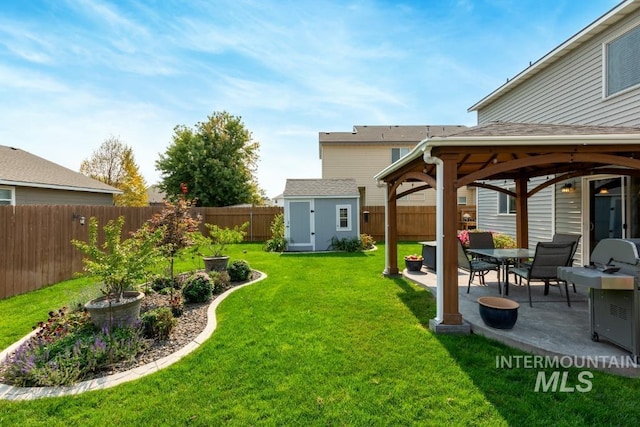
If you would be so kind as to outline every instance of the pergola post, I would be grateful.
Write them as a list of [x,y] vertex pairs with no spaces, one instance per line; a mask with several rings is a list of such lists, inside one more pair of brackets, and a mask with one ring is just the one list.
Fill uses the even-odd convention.
[[528,240],[529,242],[528,233],[528,199],[527,195],[528,191],[527,185],[528,179],[525,177],[520,177],[515,179],[516,195],[516,238],[517,246],[523,248],[529,248]]
[[442,183],[443,193],[442,197],[443,231],[443,247],[442,251],[443,257],[443,271],[437,273],[443,275],[443,313],[442,324],[447,325],[462,325],[462,316],[459,312],[458,273],[457,253],[458,249],[457,234],[457,192],[455,187],[457,178],[457,154],[446,154],[439,156],[442,161]]
[[395,192],[391,192],[394,183],[386,183],[386,189],[387,207],[386,211],[387,215],[386,222],[386,242],[387,266],[385,270],[385,275],[398,275],[397,246],[398,241],[397,222],[397,205]]

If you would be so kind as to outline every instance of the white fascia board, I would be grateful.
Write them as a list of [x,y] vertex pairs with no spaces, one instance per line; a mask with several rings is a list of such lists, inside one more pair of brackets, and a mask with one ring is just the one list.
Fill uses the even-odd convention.
[[358,194],[353,194],[351,195],[308,195],[286,196],[283,198],[286,200],[297,200],[304,199],[302,200],[315,199],[345,199],[358,198],[361,196]]

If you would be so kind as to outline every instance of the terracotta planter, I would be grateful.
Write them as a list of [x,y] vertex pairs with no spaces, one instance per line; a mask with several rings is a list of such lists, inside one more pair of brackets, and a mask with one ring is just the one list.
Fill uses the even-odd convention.
[[145,295],[141,292],[133,291],[125,291],[120,301],[110,300],[106,296],[94,299],[85,304],[85,307],[89,313],[92,321],[96,327],[103,329],[105,327],[132,325],[139,318],[141,303]]
[[227,270],[227,266],[229,258],[228,256],[223,256],[221,257],[204,257],[203,260],[205,265],[205,269],[207,272],[212,271],[217,271],[222,272]]
[[423,262],[422,260],[405,260],[405,266],[408,271],[412,271],[416,272],[421,271],[422,266]]
[[505,298],[497,297],[480,297],[478,299],[480,316],[486,325],[498,329],[512,329],[517,320],[518,314],[519,303]]

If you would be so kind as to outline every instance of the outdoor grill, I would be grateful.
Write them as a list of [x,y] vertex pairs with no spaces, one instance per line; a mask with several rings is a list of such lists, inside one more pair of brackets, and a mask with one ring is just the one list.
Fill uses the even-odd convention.
[[558,267],[558,277],[577,286],[589,288],[589,303],[591,338],[595,341],[603,339],[619,346],[631,352],[636,359],[640,356],[640,291],[638,277],[640,277],[640,239],[603,239],[595,247],[591,256],[591,265],[583,267]]

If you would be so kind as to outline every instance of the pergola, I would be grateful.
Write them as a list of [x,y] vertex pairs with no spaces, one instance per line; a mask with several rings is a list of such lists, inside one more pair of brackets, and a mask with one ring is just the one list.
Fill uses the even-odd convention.
[[[516,239],[519,247],[528,247],[528,199],[542,189],[571,178],[600,174],[640,176],[640,128],[571,125],[527,124],[517,123],[492,122],[463,130],[449,136],[427,138],[416,146],[411,152],[376,175],[375,179],[386,186],[386,275],[398,275],[396,202],[398,198],[428,188],[436,188],[437,218],[436,234],[437,246],[437,313],[431,325],[444,325],[441,330],[448,330],[447,326],[464,325],[458,306],[457,225],[457,189],[466,185],[494,190],[516,197]],[[485,181],[504,180],[515,183],[515,193]],[[534,188],[528,188],[530,179],[538,177],[543,182]],[[407,182],[415,183],[412,188],[405,190],[399,186]]]

